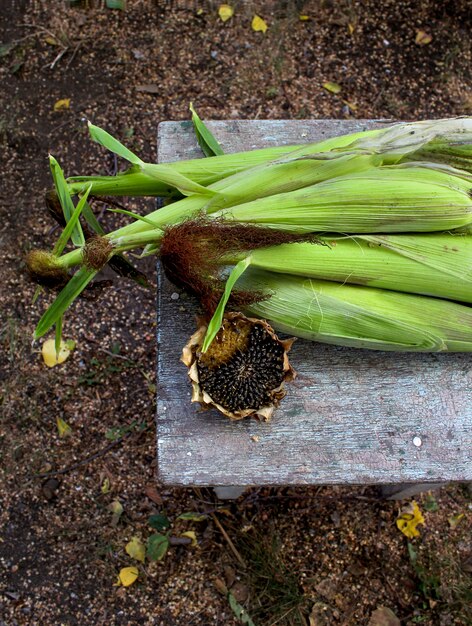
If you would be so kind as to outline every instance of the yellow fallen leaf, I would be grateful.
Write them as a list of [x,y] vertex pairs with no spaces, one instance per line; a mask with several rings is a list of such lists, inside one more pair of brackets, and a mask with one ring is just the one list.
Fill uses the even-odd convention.
[[234,8],[231,6],[227,4],[221,4],[218,10],[218,14],[221,20],[224,22],[228,21],[233,15],[234,13]]
[[61,418],[57,416],[56,421],[57,427],[59,435],[61,438],[66,436],[72,434],[72,430],[70,426]]
[[57,100],[54,105],[54,111],[61,111],[69,109],[70,105],[70,98],[66,98],[58,100]]
[[50,36],[46,36],[48,37],[45,37],[44,41],[50,45],[55,46],[59,45],[57,41],[54,37]]
[[181,534],[182,537],[187,537],[191,539],[192,540],[191,545],[193,546],[197,546],[198,544],[197,545],[196,533],[193,531],[186,531]]
[[133,537],[128,543],[125,547],[127,554],[132,558],[139,561],[144,563],[145,559],[145,547],[138,537]]
[[105,494],[109,493],[110,489],[110,481],[108,477],[105,477],[105,478],[101,487],[101,491],[104,495]]
[[59,353],[56,355],[55,340],[53,339],[49,339],[44,342],[42,348],[42,356],[45,364],[49,367],[53,367],[66,361],[75,346],[75,342],[61,340]]
[[416,501],[413,501],[401,510],[396,522],[396,524],[400,531],[406,536],[411,539],[421,535],[417,528],[418,524],[424,524],[424,518]]
[[198,17],[199,16],[202,15],[204,11],[203,12],[203,8],[199,8],[196,13]]
[[353,111],[357,111],[357,107],[358,108],[356,104],[349,101],[343,99],[342,102],[346,105]]
[[338,84],[334,82],[329,81],[324,83],[323,82],[323,87],[328,91],[334,94],[338,94],[341,90],[341,86]]
[[251,25],[252,29],[257,32],[261,32],[265,33],[267,31],[268,27],[266,23],[262,18],[257,15],[254,15]]
[[354,33],[355,27],[352,23],[348,23],[348,28],[350,36],[351,35]]
[[111,522],[112,526],[117,526],[117,525],[124,510],[122,505],[118,500],[114,500],[109,506],[108,508],[112,513],[112,520]]
[[139,575],[138,567],[126,567],[121,569],[118,576],[117,581],[113,586],[122,586],[127,587],[133,584],[137,579]]
[[417,30],[416,34],[415,41],[416,44],[421,46],[429,44],[432,40],[432,36],[428,33],[423,30]]
[[464,512],[460,514],[456,515],[448,518],[448,522],[452,530],[453,529],[454,530],[458,525],[464,516]]
[[304,15],[300,14],[299,16],[299,20],[302,21],[308,21],[312,18],[308,15]]

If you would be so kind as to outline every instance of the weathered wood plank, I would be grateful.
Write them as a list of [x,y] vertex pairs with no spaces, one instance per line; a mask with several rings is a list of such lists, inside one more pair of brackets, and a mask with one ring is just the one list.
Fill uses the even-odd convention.
[[[472,479],[472,364],[470,354],[421,355],[386,353],[339,348],[300,340],[295,343],[291,358],[299,376],[289,387],[287,396],[270,424],[253,421],[231,422],[214,411],[200,412],[190,401],[190,388],[184,366],[179,361],[181,349],[194,329],[195,303],[182,293],[177,301],[171,297],[177,292],[160,273],[158,300],[158,386],[157,409],[158,465],[160,478],[165,484],[179,485],[382,484],[422,482],[466,481]],[[257,147],[308,142],[373,126],[376,122],[360,121],[316,120],[312,121],[245,121],[213,122],[208,124],[227,152]],[[160,162],[201,156],[189,123],[166,122],[159,126],[158,158]]]

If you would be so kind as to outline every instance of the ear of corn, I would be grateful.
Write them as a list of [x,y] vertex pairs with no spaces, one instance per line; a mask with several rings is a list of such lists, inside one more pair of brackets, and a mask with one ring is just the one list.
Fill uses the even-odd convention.
[[[278,273],[290,274],[344,283],[349,283],[432,296],[465,302],[472,303],[472,235],[433,234],[395,235],[372,235],[345,237],[319,237],[320,245],[309,243],[291,243],[252,251],[250,257],[252,267],[269,270]],[[231,263],[239,261],[244,255],[228,255],[226,260]]]
[[471,183],[459,177],[430,169],[417,167],[380,167],[356,174],[340,177],[289,193],[280,194],[239,205],[217,213],[217,217],[297,232],[311,232],[322,231],[346,233],[432,232],[464,227],[472,222],[472,199],[470,195]]
[[[361,172],[372,168],[379,159],[375,154],[338,154],[329,156],[321,154],[293,159],[285,159],[262,165],[243,172],[237,173],[208,187],[213,197],[193,195],[155,211],[146,217],[158,227],[170,225],[193,216],[200,212],[211,214],[225,207],[229,207],[261,198],[271,197],[275,194],[286,193],[351,173]],[[114,237],[126,237],[149,229],[149,225],[137,221],[114,232]]]
[[[114,177],[83,177],[69,180],[69,193],[83,193],[91,184],[90,195],[153,195],[188,196],[101,238],[108,255],[144,246],[146,252],[157,251],[165,227],[205,213],[210,219],[223,219],[301,233],[325,232],[325,246],[293,244],[252,252],[249,257],[223,259],[245,273],[239,278],[233,272],[225,293],[226,300],[236,279],[243,289],[269,292],[272,297],[247,307],[247,313],[267,318],[277,329],[311,339],[345,346],[408,351],[472,351],[472,309],[455,302],[413,294],[420,293],[471,302],[471,237],[438,233],[442,231],[472,231],[472,118],[401,124],[302,146],[280,147],[161,165],[147,164],[108,134],[95,127],[90,131],[98,142],[133,164],[129,171]],[[59,320],[69,304],[92,278],[80,248],[54,260],[59,269],[82,265],[38,325],[37,336]],[[338,236],[351,233],[353,237]]]
[[[470,118],[453,118],[453,119],[394,124],[386,127],[329,138],[323,141],[301,145],[272,147],[200,159],[173,162],[165,165],[198,184],[207,186],[234,174],[286,156],[298,157],[331,151],[371,152],[381,154],[383,164],[397,163],[401,160],[426,160],[451,163],[470,171],[472,162],[472,122]],[[95,126],[89,125],[92,138],[136,165],[127,172],[113,177],[98,176],[74,177],[68,179],[70,194],[82,193],[92,183],[92,195],[168,195],[173,192],[160,178],[161,165],[143,162],[109,134]]]
[[271,293],[270,299],[248,306],[245,312],[268,320],[275,329],[307,339],[350,347],[386,350],[429,352],[442,351],[472,351],[472,308],[444,300],[354,285],[344,285],[289,275],[281,275],[253,270],[249,270],[240,280],[240,285],[246,289],[263,289]]

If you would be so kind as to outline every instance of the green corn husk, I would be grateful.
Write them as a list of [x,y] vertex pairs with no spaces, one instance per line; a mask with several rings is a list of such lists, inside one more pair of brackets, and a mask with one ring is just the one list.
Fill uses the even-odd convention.
[[434,352],[440,351],[463,352],[472,351],[472,308],[445,300],[354,285],[341,285],[337,283],[249,269],[238,282],[238,286],[243,289],[264,290],[272,295],[267,300],[248,306],[245,310],[246,314],[266,319],[276,330],[310,340],[348,347],[395,351]]
[[[354,174],[371,169],[378,161],[378,156],[369,154],[360,154],[328,153],[298,158],[281,160],[266,164],[235,174],[207,187],[213,194],[211,198],[193,195],[164,207],[147,215],[146,219],[152,221],[156,227],[162,228],[189,218],[201,212],[212,214],[222,209],[257,199],[290,192],[348,174]],[[113,232],[113,238],[126,237],[149,230],[149,224],[139,220]]]
[[[370,235],[346,237],[319,237],[320,245],[309,243],[293,243],[254,250],[250,255],[250,266],[278,273],[289,274],[343,283],[348,283],[431,296],[464,302],[472,304],[472,235],[432,234],[398,235]],[[247,255],[233,255],[225,259],[232,264],[239,262]]]
[[[88,186],[92,185],[91,195],[101,195],[118,196],[122,195],[145,196],[166,196],[176,192],[173,187],[162,182],[160,176],[163,169],[169,169],[203,186],[208,186],[235,174],[282,159],[300,158],[334,150],[342,150],[343,146],[350,144],[362,137],[379,134],[382,130],[378,129],[345,135],[310,144],[272,147],[211,157],[160,164],[140,162],[138,157],[135,163],[128,171],[112,176],[77,176],[68,178],[69,190],[71,194],[83,193]],[[367,152],[360,147],[354,152]],[[125,156],[124,150],[120,155]]]
[[472,183],[464,178],[430,168],[400,165],[374,168],[366,172],[340,177],[292,192],[253,201],[218,212],[213,216],[244,223],[260,224],[268,227],[302,233],[325,231],[343,233],[433,232],[465,227],[472,223],[472,199],[470,195]]
[[236,173],[287,156],[294,158],[329,151],[371,152],[381,154],[383,164],[397,163],[401,160],[426,160],[449,163],[470,171],[472,167],[472,117],[395,124],[387,127],[345,135],[310,144],[266,148],[206,158],[162,164],[144,163],[102,129],[90,125],[92,138],[135,164],[129,171],[115,176],[81,176],[68,178],[70,194],[82,193],[92,183],[91,195],[152,195],[161,196],[175,193],[173,187],[161,180],[161,171],[169,169],[201,185],[207,186]]

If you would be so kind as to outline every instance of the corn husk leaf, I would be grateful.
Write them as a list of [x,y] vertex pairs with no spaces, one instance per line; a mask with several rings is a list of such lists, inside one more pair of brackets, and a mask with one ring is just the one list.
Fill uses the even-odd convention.
[[469,192],[471,184],[459,177],[420,167],[376,167],[367,171],[336,178],[305,188],[249,202],[218,212],[215,216],[240,222],[258,224],[300,233],[322,231],[344,233],[355,233],[426,232],[441,231],[468,226],[472,221],[472,199]]
[[354,285],[349,285],[260,271],[249,268],[239,280],[237,285],[244,289],[264,290],[272,295],[268,299],[246,307],[246,313],[266,319],[276,330],[311,340],[343,346],[369,349],[424,352],[451,351],[472,352],[472,308],[445,300]]
[[[340,282],[433,296],[453,300],[472,303],[472,236],[446,233],[435,234],[369,235],[346,237],[319,237],[320,245],[309,243],[295,243],[255,250],[251,253],[251,266],[276,272]],[[238,256],[228,256],[228,262],[235,262],[239,260]]]

